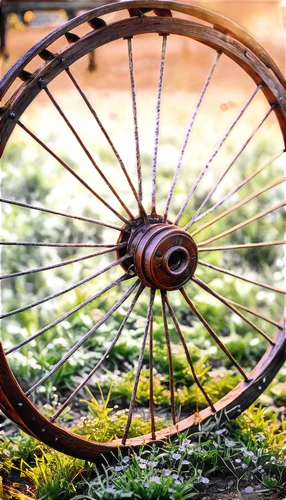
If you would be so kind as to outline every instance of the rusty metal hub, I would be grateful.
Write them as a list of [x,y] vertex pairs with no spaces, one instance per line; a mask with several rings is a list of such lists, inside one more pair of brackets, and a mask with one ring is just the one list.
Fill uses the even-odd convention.
[[130,259],[123,263],[122,268],[137,275],[145,286],[167,290],[175,290],[181,288],[193,275],[196,269],[198,256],[197,247],[191,235],[182,229],[168,223],[161,222],[162,218],[155,219],[149,216],[149,224],[145,224],[142,218],[137,219],[136,228],[133,229],[128,237],[124,231],[118,241],[129,241],[126,249],[120,251],[119,256],[120,257],[127,253],[131,255]]

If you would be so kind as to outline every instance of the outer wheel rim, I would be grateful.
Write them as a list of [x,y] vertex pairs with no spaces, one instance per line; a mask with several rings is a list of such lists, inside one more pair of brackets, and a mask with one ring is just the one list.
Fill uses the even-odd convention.
[[[57,434],[51,442],[51,435],[46,435],[47,428],[54,425],[41,414],[35,435],[48,444],[53,443],[54,448],[58,449],[63,452],[63,445],[66,452],[72,455],[93,459],[96,454],[101,453],[109,449],[127,446],[135,446],[145,442],[151,442],[153,439],[151,434],[137,438],[128,439],[123,445],[121,440],[115,440],[111,443],[92,443],[76,435],[61,429],[59,435],[65,434],[65,438],[58,438]],[[2,405],[7,414],[17,419],[17,423],[23,428],[31,433],[35,424],[29,417],[30,423],[26,428],[24,413],[28,413],[29,406],[26,406],[26,400],[28,405],[34,406],[28,401],[20,387],[18,385],[7,362],[4,352],[0,352],[3,362],[3,375],[1,374],[2,380],[9,376],[13,382],[14,391],[17,395],[16,399],[8,395],[4,386],[1,384]],[[261,374],[258,367],[264,367],[268,364],[268,371],[274,374],[283,362],[284,340],[284,333],[281,329],[277,331],[274,339],[275,347],[270,347],[255,369],[251,372],[250,377],[254,379],[250,382],[249,387],[253,384],[257,390],[252,393],[254,397],[253,402],[257,397],[257,395],[263,391],[265,387],[261,381]],[[220,411],[232,412],[232,417],[244,410],[243,405],[238,409],[235,403],[237,394],[243,384],[243,382],[218,402],[223,402]],[[189,427],[191,423],[195,422],[193,417],[193,422],[188,418],[176,425],[163,430],[164,432],[164,437],[174,434]],[[138,22],[138,19],[128,20],[128,25],[134,24],[135,31],[140,24],[147,24],[150,22],[147,17],[143,22]],[[70,438],[74,439],[79,446],[83,446],[81,450],[76,450],[68,444]],[[202,421],[212,415],[211,408],[199,412],[204,415]],[[163,24],[160,30],[163,35],[166,28],[166,20],[163,21],[158,17],[158,25]],[[284,119],[283,114],[277,102],[278,115],[280,126]],[[274,86],[279,95],[278,98],[282,97],[282,90],[277,81]],[[273,358],[269,358],[269,353],[274,350],[276,351],[275,359],[276,368],[273,367]],[[155,5],[157,2],[139,2],[143,5]],[[24,398],[23,408],[19,406],[19,400],[20,396]],[[156,431],[156,440],[160,439],[162,432]],[[40,429],[42,425],[46,425],[44,434],[40,433]],[[3,119],[4,125],[6,120],[6,111],[4,107]],[[49,63],[44,67],[49,71],[52,63]],[[268,97],[273,94],[272,90],[266,93]],[[94,33],[90,37],[95,39],[98,34]],[[265,74],[271,74],[265,67]],[[23,421],[18,419],[22,413]],[[171,6],[171,3],[163,3],[167,6]],[[32,95],[30,103],[34,99]],[[280,324],[284,326],[282,319]],[[57,433],[59,428],[56,424]],[[170,20],[170,29],[172,24]],[[172,32],[171,28],[168,32]],[[70,52],[73,50],[71,46]],[[121,38],[121,33],[118,37]],[[60,70],[63,71],[64,67]]]

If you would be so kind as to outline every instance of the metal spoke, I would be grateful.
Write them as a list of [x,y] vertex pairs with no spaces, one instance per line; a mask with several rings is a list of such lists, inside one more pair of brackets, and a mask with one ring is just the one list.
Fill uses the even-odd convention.
[[255,171],[248,177],[245,179],[234,188],[224,197],[220,200],[212,207],[199,216],[197,217],[196,221],[198,221],[204,218],[211,213],[217,208],[220,206],[228,199],[240,189],[249,182],[255,177],[266,167],[278,158],[283,154],[285,150],[280,150],[279,152],[266,161]]
[[238,115],[222,138],[212,154],[203,168],[197,178],[189,192],[184,202],[182,207],[173,223],[177,225],[179,221],[189,202],[191,197],[208,169],[211,163],[219,151],[232,130],[243,114],[254,98],[258,91],[262,88],[263,84],[259,84],[256,88]]
[[172,307],[166,294],[166,303],[168,307],[171,316],[179,337],[183,346],[187,360],[189,364],[195,383],[196,383],[200,390],[203,394],[206,400],[210,406],[213,412],[215,412],[216,411],[214,406],[211,400],[201,384],[195,371],[193,362],[190,355],[187,344],[179,324]]
[[133,109],[134,131],[135,138],[136,156],[137,171],[138,185],[138,195],[141,202],[142,200],[143,193],[142,190],[142,173],[140,155],[139,137],[138,126],[137,106],[136,91],[134,73],[133,57],[132,42],[132,38],[127,38],[128,48],[129,68],[131,87],[132,101]]
[[54,422],[60,415],[63,411],[69,404],[76,395],[87,383],[90,379],[96,372],[108,356],[112,349],[119,339],[124,328],[133,310],[136,303],[144,288],[145,287],[141,284],[122,322],[118,331],[110,345],[96,365],[72,393],[65,401],[56,412],[51,418],[50,416],[50,421]]
[[65,71],[78,91],[81,96],[98,124],[100,129],[104,135],[108,142],[116,158],[117,159],[130,187],[135,198],[138,204],[139,210],[140,215],[144,215],[145,211],[142,205],[141,201],[135,188],[128,173],[124,164],[109,135],[103,125],[96,112],[85,94],[72,74],[68,67]]
[[209,73],[200,95],[193,113],[189,123],[186,135],[182,146],[178,163],[172,182],[167,201],[163,219],[163,222],[166,222],[171,202],[175,187],[179,174],[183,158],[189,139],[196,117],[202,102],[205,94],[213,75],[222,53],[218,52],[216,56],[215,60]]
[[286,240],[279,240],[277,241],[267,242],[253,243],[237,245],[220,246],[214,247],[202,247],[202,249],[199,245],[198,248],[199,252],[220,251],[224,251],[242,249],[252,248],[267,247],[273,246],[282,245],[286,244]]
[[264,315],[258,312],[244,306],[232,300],[228,299],[227,299],[229,303],[255,316],[260,318],[269,323],[274,325],[275,326],[280,329],[284,329],[283,328],[280,323],[279,323]]
[[39,272],[43,272],[43,271],[55,269],[67,265],[81,261],[101,255],[112,252],[117,249],[114,247],[103,251],[97,252],[80,257],[61,262],[61,263],[51,265],[28,270],[4,275],[0,276],[0,280],[13,278],[21,276],[28,275]]
[[77,342],[59,362],[54,365],[52,369],[26,392],[26,396],[30,396],[35,390],[52,376],[84,343],[101,325],[105,323],[110,316],[119,308],[132,293],[135,289],[140,283],[140,280],[137,280],[125,293],[99,322]]
[[94,274],[89,276],[69,287],[59,292],[53,294],[40,300],[12,311],[11,311],[0,316],[0,320],[27,310],[44,303],[55,298],[60,296],[80,286],[83,284],[88,282],[119,264],[131,256],[126,255],[121,258],[113,262],[101,270]]
[[154,151],[152,169],[152,191],[151,214],[152,216],[156,216],[156,187],[157,165],[158,148],[159,140],[160,122],[161,108],[162,86],[163,82],[163,78],[165,63],[166,50],[167,38],[168,35],[163,35],[162,40],[162,48],[160,69],[157,98],[156,115],[155,138],[154,147]]
[[270,337],[269,337],[259,328],[245,316],[224,297],[216,292],[200,279],[196,277],[193,277],[192,280],[202,288],[210,294],[215,297],[227,307],[232,311],[234,312],[242,319],[259,333],[272,345],[274,345],[274,343]]
[[249,382],[249,380],[243,369],[231,354],[223,343],[216,334],[212,328],[200,313],[193,303],[187,295],[184,289],[180,290],[184,298],[189,306],[198,318],[200,322],[201,322],[211,335],[220,348],[226,355],[230,360],[236,367],[243,377],[246,382]]
[[[212,225],[216,222],[220,220],[234,211],[240,208],[251,201],[267,191],[280,184],[285,182],[286,178],[286,177],[283,177],[271,183],[259,190],[253,193],[249,196],[243,200],[216,217],[212,219],[200,227],[191,235],[194,236],[199,233],[206,228],[211,226]],[[184,230],[188,229],[190,227],[185,227]]]
[[168,325],[166,313],[166,291],[161,290],[162,306],[162,310],[165,334],[167,350],[169,369],[169,375],[170,379],[169,383],[170,393],[171,407],[172,417],[172,421],[174,425],[176,424],[175,401],[174,375],[173,369],[172,354]]
[[111,283],[91,297],[82,302],[75,307],[52,322],[28,338],[24,340],[15,346],[14,346],[5,352],[6,355],[11,353],[17,350],[43,334],[56,326],[67,319],[72,315],[108,291],[115,286],[128,279],[129,278],[126,274]]
[[251,134],[242,146],[231,162],[225,170],[221,175],[209,193],[203,201],[188,224],[186,225],[184,229],[187,230],[192,226],[197,219],[201,211],[206,204],[217,189],[220,184],[230,169],[241,154],[249,143],[253,137],[260,128],[270,114],[274,108],[270,108],[266,114],[255,128]]
[[136,374],[134,385],[131,398],[128,414],[127,421],[124,433],[122,440],[122,445],[125,445],[127,440],[132,418],[135,405],[136,397],[143,360],[146,342],[152,319],[154,299],[156,290],[151,288],[150,293],[150,298],[147,316],[145,328],[141,346]]
[[229,229],[207,240],[198,243],[198,247],[202,247],[212,242],[224,237],[241,228],[269,214],[286,205],[286,201],[283,201],[273,207],[262,212],[256,215]]
[[286,294],[286,291],[270,285],[260,282],[253,280],[242,275],[240,275],[228,270],[208,263],[204,261],[198,260],[198,264],[202,265],[209,268],[224,274],[226,274],[242,280],[258,286],[260,286],[264,288],[269,289],[272,291],[283,294]]
[[77,174],[74,170],[55,153],[43,142],[31,131],[25,126],[22,122],[18,121],[19,126],[24,130],[44,149],[53,157],[82,184],[87,189],[102,203],[120,219],[127,224],[131,224],[127,220],[114,209],[97,193]]
[[154,397],[153,376],[153,314],[150,322],[149,341],[149,363],[150,379],[149,400],[150,415],[151,427],[151,431],[152,439],[155,440],[156,438],[155,414],[154,411]]
[[0,241],[0,245],[9,246],[32,246],[41,247],[70,248],[84,248],[88,247],[101,248],[108,248],[117,249],[122,248],[127,246],[127,243],[125,243],[115,244],[117,243],[109,244],[75,243],[59,243],[37,242],[25,242],[5,241]]
[[121,205],[127,213],[131,219],[135,219],[133,215],[128,208],[119,195],[115,188],[110,183],[107,178],[99,167],[94,160],[93,156],[91,154],[74,128],[61,108],[49,90],[48,87],[43,84],[41,86],[44,90],[55,107],[71,131],[92,164],[96,170],[102,178],[110,190],[115,196]]
[[0,198],[0,202],[13,205],[31,209],[50,214],[62,216],[64,217],[91,223],[97,225],[104,227],[110,228],[119,231],[129,232],[129,229],[122,227],[106,223],[87,217],[83,217],[65,212],[57,211],[24,203],[13,200],[8,199]]

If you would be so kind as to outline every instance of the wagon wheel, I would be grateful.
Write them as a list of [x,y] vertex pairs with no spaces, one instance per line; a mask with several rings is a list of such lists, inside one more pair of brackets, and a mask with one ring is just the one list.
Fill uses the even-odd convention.
[[[284,348],[283,290],[271,281],[272,275],[279,281],[284,240],[278,237],[285,204],[279,189],[286,178],[279,176],[285,149],[285,81],[278,68],[263,49],[243,30],[225,18],[204,9],[173,2],[152,1],[146,2],[132,1],[100,7],[66,23],[36,45],[7,73],[1,84],[1,95],[8,96],[1,110],[2,149],[15,132],[21,140],[26,135],[41,151],[41,174],[56,187],[57,200],[45,195],[47,201],[33,200],[33,191],[17,190],[17,181],[4,180],[1,202],[7,229],[1,242],[4,256],[15,248],[21,251],[14,259],[12,269],[3,272],[3,309],[15,293],[18,305],[2,312],[3,333],[7,340],[6,352],[1,351],[1,402],[3,411],[27,432],[56,449],[74,456],[94,460],[98,454],[161,440],[190,428],[212,428],[238,415],[264,391],[283,363]],[[82,397],[84,386],[93,381],[130,321],[137,307],[146,307],[146,322],[142,328],[140,349],[123,437],[107,443],[88,440],[68,430],[60,420],[62,413]],[[196,100],[183,140],[177,164],[168,178],[160,163],[160,135],[163,125],[164,99],[164,78],[168,65],[168,48],[177,38],[191,40],[212,55],[212,64]],[[135,161],[125,158],[117,136],[118,148],[88,96],[74,75],[73,66],[85,55],[112,42],[114,47],[125,45],[129,69],[129,92],[134,138],[128,149],[134,152]],[[197,169],[187,164],[187,177],[184,168],[184,156],[190,155],[194,144],[190,138],[220,66],[225,61],[239,69],[252,89],[246,102],[233,111],[233,119],[226,127],[207,161],[199,159]],[[18,352],[30,353],[45,336],[42,346],[55,339],[57,330],[78,311],[91,311],[108,291],[112,295],[110,310],[92,321],[74,341],[51,365],[42,367],[42,373],[32,387],[27,387],[20,377],[18,382],[10,369],[19,362]],[[161,45],[155,110],[153,151],[147,176],[141,164],[141,149],[139,94],[136,90],[136,63],[133,56],[137,41],[144,33]],[[48,383],[56,384],[56,376],[70,360],[79,356],[80,347],[109,325],[108,321],[123,306],[124,312],[116,332],[111,331],[109,344],[92,368],[81,377],[76,388],[66,388],[64,398],[54,414],[48,418],[37,408],[43,404]],[[222,397],[210,397],[204,379],[197,372],[192,349],[184,336],[189,323],[206,332],[216,349],[241,377],[238,385]],[[103,167],[86,146],[87,136],[81,136],[54,95],[52,86],[64,73],[107,142],[117,163],[116,169]],[[154,394],[154,336],[158,335],[154,321],[160,301],[164,328],[165,353],[169,366],[169,398],[172,424],[162,429],[156,429]],[[34,102],[44,94],[83,152],[82,163],[72,167],[67,159],[70,141],[64,136],[60,146],[53,136],[48,140],[39,120],[28,124],[26,117]],[[189,374],[205,402],[205,407],[180,420],[176,403],[177,382],[174,375],[174,342],[185,354]],[[266,346],[256,366],[252,369],[239,363],[226,342],[225,329],[236,322],[248,328],[255,342]],[[129,437],[143,363],[149,367],[151,433],[142,436]],[[227,153],[212,172],[212,164],[234,129],[241,124],[250,110],[254,115],[254,128],[247,134],[239,132],[240,143],[235,145],[233,157]],[[268,144],[261,163],[244,153],[249,143],[254,143],[267,120],[274,126],[274,147]],[[40,286],[46,275],[77,263],[92,262],[92,273],[88,267],[82,274],[73,271],[71,279],[59,274],[52,274],[49,294],[42,294]],[[20,222],[23,213],[30,213],[26,241],[17,240],[9,216],[12,212]],[[215,332],[214,318],[202,311],[202,303],[211,300],[224,320],[224,329]],[[63,220],[77,228],[85,227],[66,243],[57,230],[57,222]],[[241,208],[252,203],[269,190],[273,201],[261,209],[253,208],[250,216]],[[73,192],[80,186],[80,198],[90,195],[95,202],[86,214]],[[249,269],[249,254],[257,264],[261,252],[271,261],[268,268]],[[34,328],[20,339],[14,332],[23,331],[27,315],[34,315]],[[98,174],[97,180],[80,168],[87,157]],[[49,248],[57,248],[57,263],[49,263]],[[87,254],[74,256],[81,247],[97,247]],[[24,82],[11,96],[11,88],[19,77]],[[62,210],[61,199],[70,201],[73,210]],[[30,289],[37,294],[33,302],[24,303]],[[56,317],[57,300],[64,304],[64,313]],[[75,180],[66,197],[67,176]],[[251,297],[256,306],[244,304],[244,294]],[[215,264],[212,257],[220,252],[222,265]],[[87,284],[88,292],[81,301],[80,289]],[[175,308],[185,306],[187,321]],[[214,370],[217,365],[214,354],[209,363]],[[75,289],[79,295],[73,307],[72,302]],[[252,108],[258,99],[260,114]],[[221,226],[217,222],[230,220],[229,226]],[[23,162],[21,153],[17,161],[19,170]],[[101,278],[107,275],[106,285],[102,287]],[[206,133],[200,135],[205,148]],[[45,235],[45,229],[51,236],[50,242]],[[272,180],[266,177],[270,167]],[[158,179],[165,179],[161,188]],[[65,258],[59,251],[66,249]],[[257,279],[264,272],[265,278]]]

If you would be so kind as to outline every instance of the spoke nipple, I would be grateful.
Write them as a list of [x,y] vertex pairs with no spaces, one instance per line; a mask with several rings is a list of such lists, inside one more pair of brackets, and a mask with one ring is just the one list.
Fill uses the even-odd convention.
[[40,88],[44,88],[45,84],[44,86],[44,82],[42,78],[40,77],[38,80],[38,86],[39,84]]
[[258,389],[259,391],[262,390],[262,386],[258,386]]
[[14,113],[13,111],[9,113],[9,117],[13,119],[16,117],[15,111]]
[[41,431],[43,433],[47,430],[44,428],[42,428]]
[[59,438],[57,437],[55,437],[55,442],[58,442],[59,440]]
[[23,405],[22,401],[21,403],[20,401],[18,404],[19,407],[22,407]]

